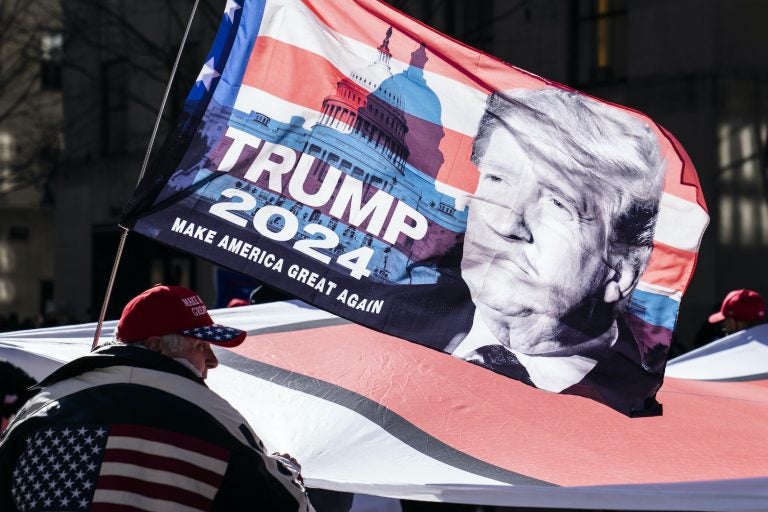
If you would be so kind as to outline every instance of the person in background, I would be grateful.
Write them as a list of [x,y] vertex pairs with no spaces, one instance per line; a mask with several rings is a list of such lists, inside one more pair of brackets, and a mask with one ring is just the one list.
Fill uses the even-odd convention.
[[729,292],[724,299],[719,311],[709,316],[708,321],[712,324],[721,324],[723,332],[728,335],[750,328],[763,323],[766,321],[765,301],[759,293],[755,291],[747,289],[740,289]]
[[267,455],[264,446],[245,420],[231,405],[206,387],[207,372],[219,364],[211,345],[234,347],[245,341],[246,332],[213,323],[200,296],[185,287],[157,285],[133,298],[124,308],[117,328],[115,341],[61,367],[38,385],[40,391],[25,404],[0,438],[0,508],[3,512],[55,510],[66,511],[107,508],[117,510],[255,510],[313,512],[296,461],[286,455]]

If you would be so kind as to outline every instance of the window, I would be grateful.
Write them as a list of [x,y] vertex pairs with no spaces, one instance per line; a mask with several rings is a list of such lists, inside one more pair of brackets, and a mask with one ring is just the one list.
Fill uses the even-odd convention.
[[575,10],[573,35],[574,67],[571,80],[575,85],[586,84],[597,84],[621,81],[626,78],[626,45],[627,13],[625,0],[579,0]]
[[45,32],[41,37],[41,68],[40,75],[42,88],[50,90],[60,90],[62,81],[61,74],[61,59],[63,40],[61,32]]
[[9,132],[0,132],[0,192],[4,192],[12,188],[11,180],[12,176],[11,171],[11,163],[13,156],[13,146],[14,138]]

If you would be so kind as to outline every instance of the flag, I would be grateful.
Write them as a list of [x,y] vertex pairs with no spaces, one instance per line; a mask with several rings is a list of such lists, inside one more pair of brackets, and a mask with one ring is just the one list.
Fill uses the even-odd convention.
[[[690,281],[708,215],[694,167],[675,138],[642,113],[593,98],[514,67],[453,40],[375,0],[231,0],[178,124],[125,207],[122,226],[252,277],[353,322],[451,354],[545,390],[590,397],[628,415],[659,414],[658,392],[682,294]],[[494,361],[477,354],[495,354]]]
[[14,470],[11,493],[21,510],[88,510],[99,511],[122,510],[126,507],[144,510],[209,510],[225,473],[229,454],[225,449],[182,434],[144,426],[123,424],[103,425],[74,425],[54,426],[39,430],[27,438],[26,447]]

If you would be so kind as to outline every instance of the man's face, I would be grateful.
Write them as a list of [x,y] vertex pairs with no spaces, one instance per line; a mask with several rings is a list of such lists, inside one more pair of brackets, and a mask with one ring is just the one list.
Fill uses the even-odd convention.
[[203,379],[207,378],[207,371],[218,366],[218,361],[210,346],[210,343],[199,339],[186,337],[189,342],[185,346],[184,351],[178,356],[184,358],[199,370]]
[[[539,335],[552,338],[558,328],[558,321],[596,296],[602,300],[603,289],[612,272],[607,262],[607,238],[608,234],[607,191],[589,190],[587,182],[578,174],[551,167],[535,154],[523,150],[512,134],[500,126],[491,134],[488,149],[480,165],[481,176],[477,190],[471,201],[462,262],[462,275],[480,312],[501,342],[527,353],[542,352],[558,348],[558,344],[535,338]],[[515,334],[518,324],[522,330]]]

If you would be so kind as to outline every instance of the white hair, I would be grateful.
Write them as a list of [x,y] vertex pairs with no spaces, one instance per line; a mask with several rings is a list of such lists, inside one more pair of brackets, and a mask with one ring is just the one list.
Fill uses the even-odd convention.
[[551,166],[579,178],[581,187],[608,195],[611,220],[609,246],[610,254],[628,256],[636,270],[642,271],[652,248],[653,234],[659,206],[665,167],[657,136],[647,123],[619,108],[608,105],[577,92],[558,88],[548,88],[539,90],[518,89],[490,94],[473,146],[472,160],[479,168],[487,151],[491,133],[501,127],[514,136],[522,149]]

